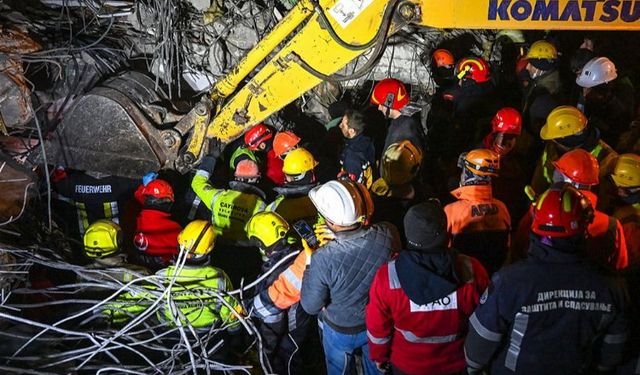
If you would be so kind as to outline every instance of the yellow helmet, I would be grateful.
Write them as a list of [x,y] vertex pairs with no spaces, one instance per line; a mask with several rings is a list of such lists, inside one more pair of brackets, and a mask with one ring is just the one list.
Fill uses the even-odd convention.
[[245,230],[249,239],[254,238],[258,239],[265,247],[270,247],[282,238],[285,238],[290,228],[288,222],[278,214],[274,212],[259,212],[252,216],[245,226]]
[[558,58],[557,48],[551,43],[545,40],[538,40],[531,45],[526,56],[527,59],[552,59],[554,60]]
[[421,165],[423,156],[421,150],[417,148],[409,141],[406,140],[401,142],[391,144],[385,151],[381,161],[382,165],[381,172],[382,177],[389,186],[397,186],[405,184],[411,181],[416,175]]
[[180,233],[178,236],[178,241],[181,251],[187,251],[189,255],[187,256],[189,259],[200,258],[209,254],[214,248],[216,237],[213,225],[208,220],[194,220],[187,225]]
[[285,157],[282,170],[285,174],[290,175],[299,175],[311,170],[315,168],[318,164],[311,153],[307,150],[300,147],[289,152]]
[[619,156],[616,162],[613,172],[611,176],[616,186],[626,188],[640,187],[640,156],[635,154],[628,153]]
[[559,106],[550,112],[547,118],[546,123],[542,128],[540,132],[540,135],[543,140],[548,140],[562,138],[574,135],[584,130],[587,126],[587,118],[576,107],[570,106]]
[[90,225],[87,229],[84,235],[84,251],[86,255],[91,258],[104,258],[117,252],[121,247],[123,240],[121,228],[118,224],[108,220],[98,220]]

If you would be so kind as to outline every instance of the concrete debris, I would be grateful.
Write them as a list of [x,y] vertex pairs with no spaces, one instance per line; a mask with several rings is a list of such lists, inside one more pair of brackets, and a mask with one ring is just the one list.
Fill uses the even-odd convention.
[[4,27],[0,24],[0,52],[8,54],[25,54],[41,50],[42,46],[37,42],[31,38],[26,33],[16,29]]
[[34,199],[37,194],[36,183],[37,179],[32,172],[14,162],[4,155],[0,153],[0,188],[3,192],[0,196],[0,227],[17,220],[22,216],[25,210],[29,205],[30,201]]
[[0,115],[2,124],[7,127],[17,127],[26,125],[32,119],[33,113],[31,98],[31,91],[24,76],[24,72],[19,58],[11,58],[4,53],[0,53]]

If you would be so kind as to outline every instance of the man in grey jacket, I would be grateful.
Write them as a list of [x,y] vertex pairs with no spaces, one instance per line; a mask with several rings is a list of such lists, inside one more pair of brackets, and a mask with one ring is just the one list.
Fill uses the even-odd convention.
[[347,374],[353,370],[353,356],[361,354],[365,374],[379,374],[378,370],[369,357],[364,313],[368,298],[369,289],[378,268],[390,259],[391,253],[400,249],[400,239],[396,228],[386,223],[368,226],[368,222],[373,212],[373,204],[368,191],[362,184],[350,181],[330,181],[325,184],[312,189],[309,194],[311,200],[333,234],[333,239],[312,254],[311,261],[304,274],[301,292],[301,305],[306,312],[313,315],[318,314],[321,327],[328,375]]

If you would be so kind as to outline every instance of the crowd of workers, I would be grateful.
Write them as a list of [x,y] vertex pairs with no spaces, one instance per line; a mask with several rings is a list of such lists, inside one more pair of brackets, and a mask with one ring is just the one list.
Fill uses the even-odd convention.
[[[569,57],[576,81],[562,82],[557,49],[551,41],[537,40],[517,62],[515,79],[521,101],[505,106],[489,64],[481,56],[458,59],[445,49],[435,50],[432,63],[438,88],[424,129],[418,117],[407,110],[411,94],[403,83],[391,77],[375,83],[369,100],[384,117],[385,137],[372,136],[370,117],[345,100],[328,108],[333,118],[322,135],[297,128],[278,131],[262,123],[251,127],[240,140],[226,145],[212,138],[205,157],[185,185],[185,178],[164,170],[146,175],[142,182],[58,168],[52,176],[60,225],[84,242],[67,256],[92,268],[119,269],[122,282],[153,273],[166,276],[176,306],[167,305],[157,318],[173,324],[191,324],[196,330],[222,325],[233,335],[241,318],[256,319],[274,374],[305,373],[303,353],[318,351],[310,337],[319,334],[328,374],[350,373],[357,364],[365,373],[422,374],[492,373],[571,374],[597,372],[637,373],[640,336],[636,318],[640,307],[640,159],[637,139],[632,142],[636,112],[632,82],[617,72],[612,60],[595,55],[587,45]],[[154,302],[143,294],[125,294],[103,311],[110,324],[123,324]],[[243,301],[226,294],[244,278],[245,283],[264,275]]]

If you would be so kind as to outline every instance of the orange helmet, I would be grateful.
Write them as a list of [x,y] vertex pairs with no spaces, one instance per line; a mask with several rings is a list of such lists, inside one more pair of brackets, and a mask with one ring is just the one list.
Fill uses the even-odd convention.
[[556,184],[542,194],[538,200],[534,207],[534,217],[531,228],[532,232],[538,235],[559,238],[572,236],[584,233],[594,217],[594,211],[589,200],[573,186],[564,184],[560,185]]
[[152,197],[159,200],[162,199],[167,199],[174,203],[174,194],[173,190],[171,186],[168,182],[160,179],[151,180],[147,185],[143,187],[142,194],[143,197]]
[[478,83],[483,83],[489,81],[490,77],[490,68],[487,62],[483,58],[479,57],[471,57],[467,58],[464,58],[459,61],[455,69],[455,74],[459,80],[470,79]]
[[260,172],[257,163],[252,160],[248,159],[244,159],[239,162],[236,167],[234,173],[235,178],[239,180],[250,182],[255,182],[261,177]]
[[276,156],[280,158],[285,154],[290,151],[297,146],[301,139],[296,135],[292,132],[288,131],[283,131],[277,133],[274,138],[273,145],[273,149]]
[[509,107],[504,107],[498,111],[491,121],[492,127],[492,132],[497,133],[497,132],[516,135],[520,135],[522,127],[522,119],[519,111],[513,108]]
[[409,97],[405,85],[399,80],[391,78],[387,78],[377,83],[374,88],[371,98],[371,103],[375,105],[383,105],[388,108],[399,110],[409,103]]
[[260,144],[272,138],[273,137],[273,133],[270,128],[263,124],[257,124],[247,131],[244,136],[244,140],[246,145],[248,149],[254,151],[258,150]]
[[580,185],[591,186],[599,184],[599,164],[596,158],[590,153],[582,149],[575,149],[566,153],[556,161],[552,162],[557,171],[561,172],[565,176],[571,180],[571,181]]
[[435,63],[436,67],[448,67],[454,65],[455,63],[454,57],[451,52],[445,49],[438,49],[433,52],[432,57]]
[[477,149],[461,154],[458,161],[458,167],[465,168],[475,174],[481,176],[497,176],[499,168],[499,155],[493,151],[488,149]]

